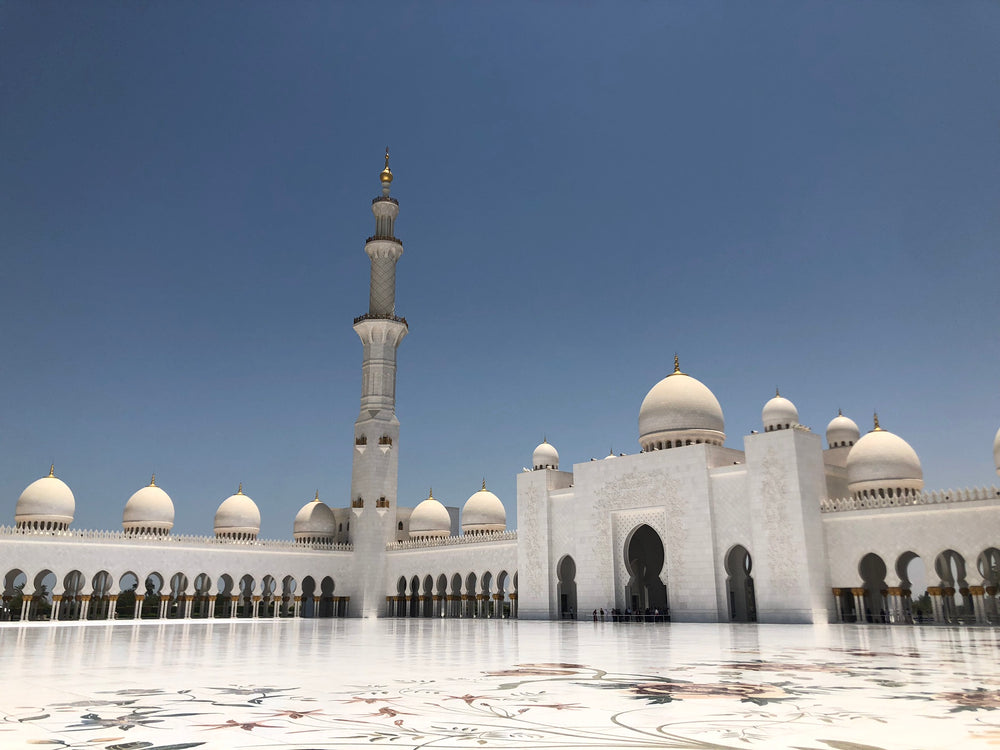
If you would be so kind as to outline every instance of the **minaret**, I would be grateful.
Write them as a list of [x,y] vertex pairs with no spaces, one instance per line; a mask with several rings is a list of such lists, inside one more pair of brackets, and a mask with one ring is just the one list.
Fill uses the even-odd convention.
[[397,200],[389,196],[393,176],[389,166],[389,152],[386,148],[385,167],[380,174],[381,195],[372,200],[372,211],[376,220],[375,234],[366,241],[365,250],[371,261],[369,311],[354,320],[354,329],[363,343],[362,389],[359,415],[355,423],[351,495],[352,511],[355,517],[350,537],[354,545],[361,597],[360,608],[352,607],[361,616],[372,617],[380,615],[386,590],[384,577],[386,544],[395,539],[399,425],[395,412],[396,357],[397,347],[408,332],[406,319],[395,316],[395,266],[403,251],[402,242],[394,236],[394,227],[399,209]]

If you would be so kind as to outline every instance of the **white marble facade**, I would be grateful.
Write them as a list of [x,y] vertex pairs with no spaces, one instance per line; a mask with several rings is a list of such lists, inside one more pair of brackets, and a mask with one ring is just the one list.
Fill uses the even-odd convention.
[[[563,472],[556,448],[545,441],[534,450],[531,469],[518,474],[516,531],[509,531],[501,501],[484,486],[469,498],[461,514],[430,497],[415,509],[396,505],[400,425],[395,413],[396,351],[409,329],[395,309],[395,266],[404,249],[394,234],[399,202],[389,196],[392,179],[387,152],[381,194],[372,201],[377,231],[364,245],[372,265],[369,309],[353,325],[364,347],[361,407],[355,424],[350,508],[329,508],[317,497],[296,515],[293,541],[259,541],[260,513],[241,489],[219,506],[214,537],[172,536],[173,504],[153,480],[128,500],[121,532],[81,532],[71,527],[76,500],[54,471],[29,486],[16,504],[15,527],[0,528],[4,619],[58,619],[343,616],[590,618],[596,610],[609,617],[678,622],[756,621],[774,623],[939,621],[997,623],[1000,576],[1000,489],[925,492],[919,460],[911,446],[878,424],[863,437],[853,420],[838,414],[821,437],[799,423],[794,403],[776,393],[762,411],[763,431],[743,436],[741,449],[725,447],[724,411],[708,387],[679,368],[651,387],[638,414],[640,452],[580,463]],[[913,589],[915,564],[926,590]],[[1000,432],[993,453],[1000,465]]]

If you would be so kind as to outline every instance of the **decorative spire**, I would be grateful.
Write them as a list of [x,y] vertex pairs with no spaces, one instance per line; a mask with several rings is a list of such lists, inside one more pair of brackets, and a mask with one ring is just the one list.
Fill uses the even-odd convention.
[[434,499],[433,496],[433,491],[431,487],[429,490],[428,499]]
[[54,462],[50,467],[50,471],[48,476],[51,478],[55,476],[54,473]]
[[775,397],[780,397],[780,392],[778,387],[776,385],[776,390]]
[[841,408],[838,408],[838,416],[843,416]]
[[319,502],[319,493],[317,488],[316,492],[315,497],[313,502]]
[[385,164],[384,168],[380,174],[380,180],[386,188],[393,180],[393,175],[389,166],[389,149],[387,145],[385,152]]
[[238,490],[236,494],[239,495],[243,495],[242,484],[240,481],[239,485]]
[[679,356],[675,352],[674,361],[674,369],[673,374],[683,374],[680,369],[679,362]]
[[874,423],[874,427],[873,431],[884,431],[880,426],[877,411],[875,411],[873,419]]
[[150,487],[154,487],[156,486],[155,481],[155,473],[153,473],[149,484]]
[[485,476],[482,481],[482,484],[481,491],[485,491],[486,489],[486,485]]

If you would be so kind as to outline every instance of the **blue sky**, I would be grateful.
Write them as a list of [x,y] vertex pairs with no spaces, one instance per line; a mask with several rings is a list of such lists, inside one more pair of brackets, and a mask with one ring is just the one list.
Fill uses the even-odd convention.
[[797,404],[802,422],[821,433],[839,408],[868,430],[872,412],[918,451],[931,489],[993,484],[991,441],[1000,423],[1000,8],[994,3],[843,2],[566,4],[85,3],[5,2],[0,9],[0,489],[11,524],[17,496],[52,463],[77,496],[77,528],[119,528],[124,502],[154,473],[175,502],[177,532],[211,534],[213,511],[241,482],[262,510],[262,537],[290,538],[293,515],[316,491],[332,506],[349,501],[352,426],[359,407],[361,348],[350,322],[367,308],[368,261],[363,251],[385,145],[390,145],[405,251],[398,268],[397,310],[411,325],[399,354],[400,505],[416,505],[433,485],[436,498],[460,506],[485,477],[514,520],[515,478],[544,434],[560,451],[564,467],[614,452],[636,452],[638,404],[679,353],[683,369],[709,385],[724,408],[729,447],[740,447],[776,386]]

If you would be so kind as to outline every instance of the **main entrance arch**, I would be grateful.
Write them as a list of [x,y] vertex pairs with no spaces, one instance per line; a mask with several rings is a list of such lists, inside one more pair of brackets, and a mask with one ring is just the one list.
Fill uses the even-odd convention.
[[627,571],[629,575],[625,590],[625,606],[634,613],[647,613],[654,614],[658,611],[661,617],[667,617],[668,607],[666,588],[661,578],[665,558],[662,540],[655,530],[647,524],[642,524],[632,531],[626,539],[623,552]]

